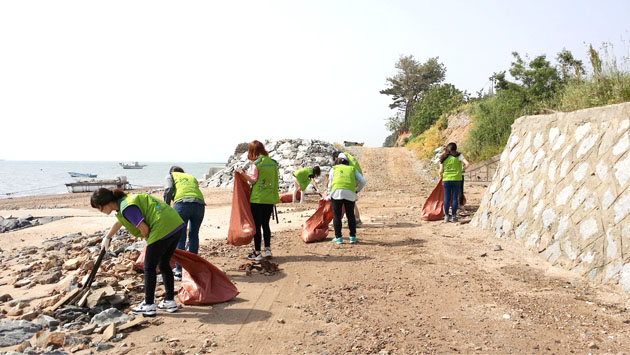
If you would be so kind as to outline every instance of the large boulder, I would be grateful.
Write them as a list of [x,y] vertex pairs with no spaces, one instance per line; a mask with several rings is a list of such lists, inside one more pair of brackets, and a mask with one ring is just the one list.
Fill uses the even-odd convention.
[[[271,158],[275,160],[279,166],[279,187],[280,191],[287,191],[293,184],[293,172],[302,168],[307,167],[320,166],[322,174],[318,180],[320,187],[326,179],[325,177],[333,163],[332,154],[337,150],[332,144],[320,140],[300,139],[284,139],[282,140],[267,140],[263,143]],[[202,186],[213,187],[229,187],[233,186],[233,179],[235,167],[240,166],[247,169],[250,163],[247,157],[247,145],[241,143],[229,159],[226,167],[204,182]]]

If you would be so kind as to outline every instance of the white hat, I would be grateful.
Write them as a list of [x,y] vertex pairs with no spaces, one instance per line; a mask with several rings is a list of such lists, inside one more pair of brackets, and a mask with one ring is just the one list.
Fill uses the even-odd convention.
[[338,157],[336,158],[341,159],[343,159],[348,160],[345,154],[343,153],[339,153]]

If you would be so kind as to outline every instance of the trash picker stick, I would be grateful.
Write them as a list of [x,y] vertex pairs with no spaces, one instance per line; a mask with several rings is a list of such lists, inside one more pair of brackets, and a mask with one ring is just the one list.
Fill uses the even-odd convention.
[[94,280],[95,276],[106,253],[106,249],[101,249],[98,257],[93,268],[92,269],[85,283],[82,288],[81,292],[68,301],[67,304],[73,304],[80,300],[88,291],[90,287]]

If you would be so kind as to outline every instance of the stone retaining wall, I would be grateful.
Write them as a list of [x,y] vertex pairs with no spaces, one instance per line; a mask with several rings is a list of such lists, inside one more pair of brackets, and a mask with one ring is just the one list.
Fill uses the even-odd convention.
[[630,291],[630,154],[630,103],[626,103],[568,113],[520,117],[513,125],[511,134],[492,182],[486,191],[480,206],[471,223],[484,229],[492,229],[497,238],[514,239],[552,263],[603,283],[617,283],[626,291]]

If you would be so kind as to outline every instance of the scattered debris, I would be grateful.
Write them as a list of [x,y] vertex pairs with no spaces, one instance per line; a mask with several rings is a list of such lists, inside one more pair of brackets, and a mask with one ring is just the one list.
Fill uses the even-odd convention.
[[239,266],[237,270],[245,271],[247,276],[251,276],[253,269],[267,276],[273,275],[280,270],[278,264],[264,259],[263,260],[246,263]]

